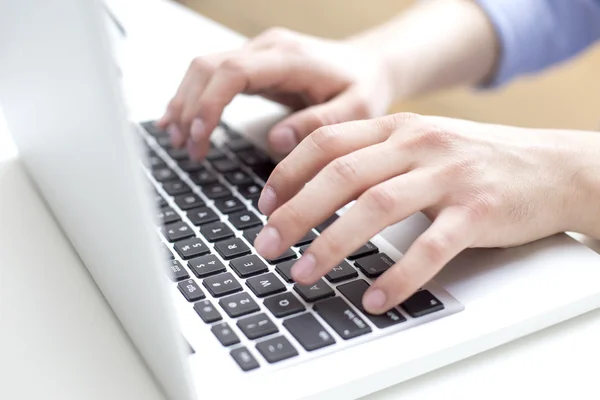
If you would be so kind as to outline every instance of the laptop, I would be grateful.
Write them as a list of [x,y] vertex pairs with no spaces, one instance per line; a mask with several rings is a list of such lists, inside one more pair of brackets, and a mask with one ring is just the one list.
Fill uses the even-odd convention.
[[[557,235],[516,249],[466,250],[408,300],[380,316],[366,314],[359,303],[363,291],[402,254],[429,222],[419,213],[372,238],[315,285],[300,286],[291,281],[288,269],[311,241],[352,204],[316,227],[278,259],[267,260],[255,254],[253,239],[266,220],[257,208],[258,194],[276,163],[268,157],[265,146],[235,114],[229,113],[212,136],[213,144],[206,161],[191,162],[184,150],[170,148],[168,137],[149,120],[138,120],[129,115],[106,21],[106,11],[101,1],[57,0],[50,2],[3,2],[0,6],[0,102],[9,128],[31,179],[117,316],[168,399],[355,399],[418,376],[599,307],[600,303],[600,257],[567,235]],[[257,101],[251,113],[260,114],[264,103]],[[152,97],[152,88],[139,88]]]

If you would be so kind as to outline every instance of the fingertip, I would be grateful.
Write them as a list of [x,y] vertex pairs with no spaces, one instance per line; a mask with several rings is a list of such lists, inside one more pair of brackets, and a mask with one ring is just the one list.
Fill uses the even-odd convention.
[[269,185],[266,185],[263,190],[260,196],[258,203],[258,208],[265,216],[269,216],[276,208],[277,198],[275,190]]
[[209,150],[209,145],[205,142],[198,142],[190,138],[187,142],[187,149],[191,160],[195,162],[199,162],[204,160]]
[[386,311],[385,306],[387,301],[387,297],[385,293],[382,289],[376,288],[370,288],[364,295],[362,300],[362,304],[365,309],[368,313],[375,314],[380,314]]
[[269,136],[269,142],[271,149],[275,152],[279,154],[287,154],[291,152],[299,143],[297,137],[298,137],[294,129],[288,126],[283,126],[279,127],[275,127]]
[[185,144],[186,140],[182,133],[180,129],[176,124],[172,123],[171,123],[167,126],[166,130],[170,137],[172,146],[177,148],[182,146]]

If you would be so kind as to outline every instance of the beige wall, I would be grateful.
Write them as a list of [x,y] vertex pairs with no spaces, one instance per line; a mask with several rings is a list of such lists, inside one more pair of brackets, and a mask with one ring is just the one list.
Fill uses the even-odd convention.
[[[548,127],[582,129],[600,129],[600,46],[585,55],[572,62],[554,68],[534,78],[522,79],[494,92],[478,93],[462,89],[453,90],[395,105],[391,111],[409,110],[425,114],[436,114],[499,123],[536,127]],[[312,34],[335,38],[341,38],[384,21],[411,4],[410,0],[181,0],[188,6],[248,36],[252,36],[271,26],[282,26]]]

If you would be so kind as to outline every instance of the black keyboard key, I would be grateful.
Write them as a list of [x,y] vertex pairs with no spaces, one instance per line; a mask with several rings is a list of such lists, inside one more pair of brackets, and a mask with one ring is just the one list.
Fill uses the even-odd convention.
[[187,272],[181,265],[178,261],[174,260],[172,260],[169,264],[169,273],[171,280],[176,281],[180,281],[185,279],[189,279],[189,275]]
[[199,226],[220,220],[220,217],[211,209],[207,207],[202,207],[194,209],[187,211],[187,215],[190,220],[194,225]]
[[211,162],[215,170],[222,173],[225,173],[233,171],[239,168],[240,166],[238,162],[228,158],[223,158]]
[[211,148],[207,154],[206,159],[210,161],[214,161],[216,160],[225,158],[227,156],[219,149],[215,147]]
[[268,273],[266,274],[247,279],[246,284],[253,292],[257,297],[263,297],[282,292],[286,290],[286,287],[276,275],[272,273]]
[[294,259],[297,257],[296,253],[290,248],[291,249],[287,249],[284,253],[277,257],[273,259],[267,259],[267,262],[271,264],[275,264],[280,263],[287,260]]
[[379,251],[377,247],[373,243],[369,242],[368,242],[362,246],[350,255],[346,257],[348,258],[346,259],[353,260],[373,254],[377,253]]
[[250,184],[241,185],[238,187],[238,191],[241,195],[247,199],[259,198],[262,191],[262,186],[256,183],[248,183]]
[[238,320],[237,325],[242,332],[250,339],[255,339],[278,332],[278,329],[268,317],[265,313],[261,313],[256,315],[251,316]]
[[258,305],[251,297],[248,293],[243,292],[228,296],[223,298],[219,300],[219,304],[231,318],[235,318],[255,312],[260,310]]
[[223,263],[214,255],[210,254],[204,256],[198,257],[193,259],[188,262],[188,266],[192,271],[198,278],[204,278],[219,273],[227,271]]
[[246,211],[242,211],[234,213],[229,216],[229,220],[236,229],[241,230],[255,226],[260,225],[262,226],[262,221],[252,212],[248,210],[244,210]]
[[200,186],[203,186],[216,183],[218,180],[215,175],[214,175],[210,172],[206,170],[205,170],[194,173],[190,173],[189,178],[196,184]]
[[210,323],[221,320],[223,318],[219,312],[212,304],[209,300],[203,300],[194,304],[193,308],[205,323]]
[[237,186],[237,185],[248,184],[253,182],[253,180],[249,175],[244,172],[240,170],[236,170],[227,173],[224,175],[226,180],[232,185]]
[[298,247],[310,244],[311,243],[317,238],[317,234],[314,231],[310,230],[304,237],[294,244],[295,247]]
[[191,238],[185,240],[179,241],[174,244],[174,248],[181,258],[185,260],[195,257],[211,253],[208,247],[201,239],[197,238]]
[[221,222],[213,222],[215,223],[208,224],[201,227],[201,232],[204,237],[210,242],[214,242],[230,238],[234,236],[233,232],[228,226]]
[[279,336],[274,338],[266,340],[257,344],[256,348],[270,364],[274,363],[297,356],[298,354],[297,350],[292,345],[287,338],[283,336]]
[[269,163],[269,157],[265,154],[255,149],[250,149],[252,150],[247,150],[241,151],[236,154],[239,159],[247,166],[252,167],[262,164]]
[[245,210],[246,206],[238,199],[232,196],[226,196],[215,200],[215,205],[217,209],[221,212],[225,214],[229,214],[238,211]]
[[302,346],[306,351],[313,351],[336,343],[334,339],[314,316],[310,313],[306,313],[301,315],[287,319],[283,323],[284,326]]
[[155,125],[155,121],[145,121],[140,124],[147,132],[153,136],[167,136],[168,134],[167,132]]
[[323,222],[316,227],[314,228],[320,233],[321,233],[328,227],[332,224],[338,219],[338,215],[337,214],[333,214],[333,215]]
[[167,168],[167,164],[163,161],[164,160],[154,153],[150,153],[152,154],[149,154],[146,160],[146,165],[152,170],[154,170],[162,168]]
[[256,226],[258,227],[255,227],[244,230],[243,235],[249,243],[253,245],[256,238],[262,229],[264,227],[260,226]]
[[178,283],[178,288],[185,297],[187,301],[192,302],[199,300],[205,299],[205,295],[198,285],[193,279],[187,279],[189,280],[182,281]]
[[251,203],[254,208],[259,214],[264,215],[260,210],[258,206],[259,197],[254,197],[252,198],[251,199]]
[[305,285],[295,284],[294,289],[305,301],[310,302],[314,302],[325,298],[334,296],[335,294],[329,285],[321,278],[319,281],[312,285]]
[[179,216],[171,207],[163,207],[159,212],[157,216],[158,220],[164,225],[165,224],[174,223],[172,222],[180,221],[181,218]]
[[253,255],[248,255],[231,261],[230,264],[231,268],[235,271],[238,276],[242,278],[245,278],[256,275],[261,273],[268,272],[268,268],[266,264],[260,260],[259,256]]
[[163,136],[160,136],[156,137],[156,142],[157,140],[158,145],[165,149],[167,149],[171,148],[171,140],[169,136],[167,135]]
[[290,292],[286,292],[284,293],[270,297],[264,300],[264,304],[275,317],[280,318],[298,313],[303,311],[307,308],[297,299],[295,295]]
[[276,271],[283,277],[286,282],[290,283],[294,282],[291,274],[291,269],[293,265],[298,261],[295,260],[290,260],[276,265]]
[[258,363],[252,354],[248,351],[246,347],[241,347],[233,350],[229,353],[243,371],[249,371],[260,367]]
[[371,328],[365,322],[345,301],[338,297],[327,299],[315,304],[314,309],[342,338],[346,340],[371,332]]
[[175,197],[174,200],[177,205],[180,209],[185,210],[189,210],[195,208],[200,207],[205,205],[204,201],[199,198],[196,194],[190,194],[186,194]]
[[169,242],[173,242],[184,239],[194,236],[194,233],[190,227],[184,222],[180,221],[180,222],[171,223],[164,226],[163,231],[166,237]]
[[388,269],[396,263],[388,256],[384,253],[379,253],[355,260],[355,264],[367,277],[372,278],[378,277],[382,274]]
[[177,177],[176,173],[167,167],[168,168],[160,168],[154,169],[152,173],[155,179],[159,182],[164,182],[172,180],[177,179]]
[[184,171],[188,173],[194,173],[199,172],[205,170],[205,167],[202,162],[198,161],[188,160],[190,159],[185,159],[179,162],[179,167]]
[[232,274],[228,272],[206,278],[203,280],[203,284],[207,289],[213,297],[221,297],[230,294],[235,293],[242,290],[242,287]]
[[395,309],[391,309],[384,314],[378,315],[368,314],[362,305],[362,298],[369,285],[365,280],[357,280],[337,287],[340,292],[345,297],[369,319],[376,326],[381,329],[406,321],[405,317]]
[[238,337],[229,326],[226,322],[216,324],[210,329],[216,337],[223,346],[230,346],[239,343],[240,341]]
[[264,163],[257,165],[253,167],[253,172],[262,180],[266,182],[271,174],[275,168],[275,164],[269,161],[269,162]]
[[222,257],[227,260],[243,256],[251,252],[247,245],[239,238],[231,239],[219,242],[215,246],[215,248]]
[[175,180],[163,183],[163,188],[169,195],[174,196],[191,192],[191,190],[187,184],[182,181],[178,179],[176,180]]
[[187,148],[183,147],[184,148],[172,148],[167,150],[168,155],[172,158],[177,161],[185,160],[189,159],[189,154]]
[[251,149],[253,148],[253,146],[250,142],[243,138],[239,138],[235,139],[231,139],[225,142],[225,146],[230,149],[234,153],[239,151]]
[[335,283],[354,278],[358,276],[357,272],[348,262],[344,261],[342,263],[335,267],[326,275],[326,279],[330,282]]
[[216,199],[224,197],[231,196],[231,192],[226,187],[222,185],[217,183],[218,184],[213,184],[208,186],[204,186],[202,189],[203,193],[210,199]]
[[420,290],[414,294],[403,303],[401,305],[402,308],[414,318],[420,317],[444,309],[444,305],[433,294],[427,290]]

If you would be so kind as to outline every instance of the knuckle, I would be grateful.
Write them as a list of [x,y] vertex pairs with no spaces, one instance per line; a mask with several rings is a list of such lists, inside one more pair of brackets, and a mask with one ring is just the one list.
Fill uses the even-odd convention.
[[204,72],[208,70],[211,70],[212,68],[210,64],[205,58],[201,57],[195,57],[191,62],[190,66],[190,70],[198,72]]
[[273,170],[269,178],[267,183],[273,187],[277,192],[277,187],[278,183],[285,183],[293,181],[293,171],[288,167],[288,163],[284,160],[281,162],[279,162]]
[[271,218],[275,221],[281,222],[276,226],[284,227],[287,232],[299,230],[305,225],[306,221],[306,215],[299,210],[293,202],[288,202],[274,212]]
[[314,131],[309,137],[315,147],[322,152],[325,153],[331,152],[333,150],[341,144],[342,136],[340,132],[332,126],[323,126]]
[[430,149],[445,150],[450,149],[455,141],[454,135],[449,131],[437,125],[421,121],[417,123],[413,123],[405,134],[397,135],[398,145],[403,149],[409,150]]
[[395,128],[404,128],[408,126],[412,126],[420,124],[424,118],[420,115],[415,113],[407,112],[397,113],[389,116],[389,122],[393,124]]
[[391,214],[395,212],[396,206],[396,197],[391,189],[383,185],[379,185],[368,190],[361,196],[363,201],[368,209],[377,211],[383,214]]
[[356,182],[358,176],[358,172],[357,168],[356,161],[352,155],[348,155],[336,159],[331,163],[329,168],[332,170],[334,179],[346,183],[351,183]]
[[238,57],[230,57],[224,60],[223,60],[221,64],[219,65],[219,69],[227,71],[232,73],[237,74],[245,75],[246,66],[242,58]]
[[280,39],[288,37],[291,33],[289,29],[283,27],[277,26],[273,27],[271,27],[262,32],[260,36],[261,37],[272,39]]
[[325,233],[325,232],[317,238],[319,243],[315,242],[315,247],[319,248],[321,253],[326,255],[327,258],[331,257],[336,258],[347,255],[347,250],[345,249],[344,242],[334,235]]
[[450,233],[438,232],[425,234],[419,239],[419,245],[432,263],[435,264],[443,263],[450,248],[453,240]]
[[478,222],[485,218],[499,205],[499,201],[495,195],[480,192],[472,195],[463,204],[463,209],[466,219],[471,222]]

